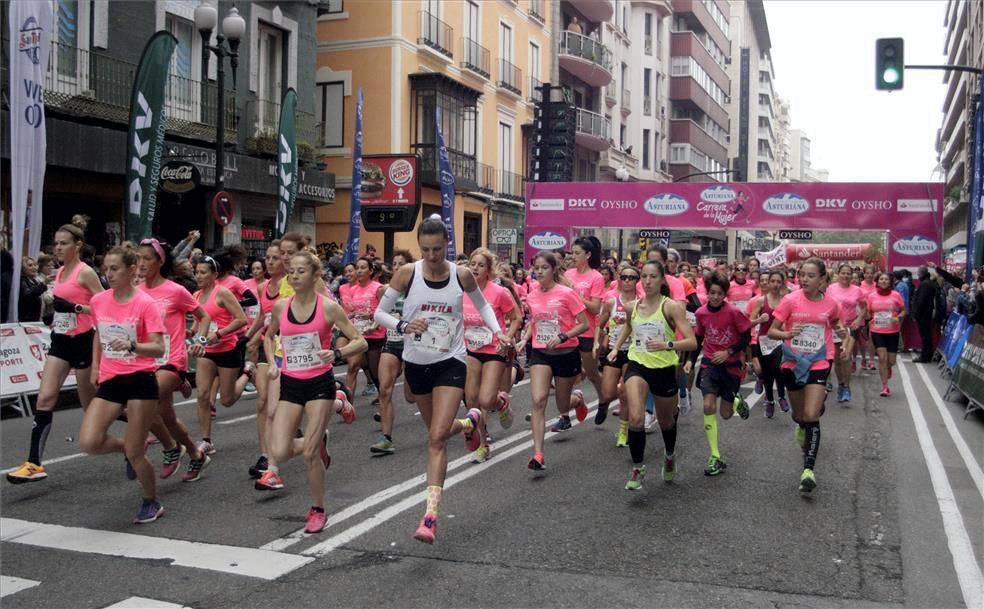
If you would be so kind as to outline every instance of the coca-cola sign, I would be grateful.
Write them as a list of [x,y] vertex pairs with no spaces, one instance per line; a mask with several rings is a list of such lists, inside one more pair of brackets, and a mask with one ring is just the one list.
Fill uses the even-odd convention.
[[201,176],[197,166],[187,161],[178,160],[169,162],[162,167],[160,171],[160,187],[163,191],[176,194],[183,194],[195,189],[201,183]]

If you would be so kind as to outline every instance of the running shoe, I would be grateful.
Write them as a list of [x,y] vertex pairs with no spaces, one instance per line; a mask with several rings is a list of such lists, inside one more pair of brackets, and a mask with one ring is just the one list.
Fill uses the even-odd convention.
[[187,379],[183,379],[182,384],[179,386],[179,390],[183,397],[186,399],[190,398],[193,392],[193,389],[190,383]]
[[749,419],[750,409],[747,403],[740,394],[736,394],[733,403],[733,410],[739,415],[741,419],[745,420]]
[[306,519],[305,533],[310,534],[315,534],[321,532],[325,527],[327,523],[327,514],[323,509],[319,511],[313,507],[309,509]]
[[691,396],[688,391],[685,395],[680,397],[678,405],[679,414],[684,417],[689,416],[692,407]]
[[284,483],[281,477],[276,473],[268,469],[254,484],[254,489],[261,491],[270,491],[279,490],[284,487]]
[[658,420],[655,415],[647,412],[645,415],[645,424],[644,422],[645,433],[650,434],[655,433],[659,428]]
[[341,405],[337,411],[341,416],[345,424],[352,424],[356,418],[356,412],[353,406],[349,401],[344,391],[338,390],[336,392],[336,402],[340,401]]
[[514,420],[511,408],[511,399],[509,394],[501,390],[498,394],[498,402],[499,406],[498,413],[500,424],[503,429],[510,429],[514,421]]
[[775,401],[765,401],[765,417],[771,420],[774,416],[775,410]]
[[260,478],[264,472],[268,469],[269,464],[266,456],[261,455],[257,460],[256,463],[249,468],[249,475],[253,480]]
[[124,457],[125,465],[125,474],[128,480],[133,480],[137,479],[137,473],[127,457]]
[[535,453],[528,463],[528,468],[532,470],[539,471],[546,469],[543,455],[540,453]]
[[[256,369],[256,364],[248,360],[244,365],[242,374],[244,374],[248,377],[250,384],[255,377]],[[255,385],[254,388],[255,391]]]
[[806,437],[806,432],[804,427],[797,425],[794,432],[794,438],[801,449],[805,449]]
[[47,474],[42,466],[26,461],[14,471],[7,473],[6,477],[9,482],[14,484],[18,484],[41,481],[47,478]]
[[470,420],[472,424],[470,431],[464,431],[464,437],[467,450],[474,452],[481,444],[481,438],[478,427],[482,416],[480,409],[471,408],[466,415],[466,419]]
[[531,422],[532,417],[532,413],[530,412],[528,412],[525,416],[525,421],[527,422]]
[[480,446],[477,450],[472,453],[472,463],[482,463],[488,460],[491,456],[491,452],[490,447],[486,445],[487,446]]
[[378,423],[382,422],[381,421],[381,416],[380,411],[376,410],[373,415],[373,420]]
[[395,450],[392,441],[381,435],[378,441],[370,446],[370,452],[374,454],[387,455],[394,454]]
[[565,415],[558,418],[556,422],[551,426],[550,431],[556,433],[562,432],[568,430],[572,428],[572,423],[569,417]]
[[803,470],[800,478],[799,489],[800,493],[810,493],[816,488],[817,484],[815,475],[812,469],[807,468]]
[[437,522],[436,516],[426,514],[421,520],[414,534],[414,539],[429,544],[433,544],[436,538]]
[[192,459],[190,460],[188,469],[182,478],[182,482],[193,482],[199,480],[203,469],[210,463],[210,457],[205,453],[202,459]]
[[890,389],[889,387],[886,383],[882,388],[880,392],[880,396],[883,397],[888,397],[890,394]]
[[617,406],[611,407],[610,406],[609,413],[610,415],[614,417],[620,417],[621,412],[621,408],[620,404],[615,405]]
[[577,419],[580,422],[584,421],[587,417],[588,411],[583,393],[580,389],[575,389],[572,393],[572,399],[571,401],[574,408]]
[[704,476],[715,476],[719,475],[725,471],[727,467],[726,463],[718,457],[711,456],[708,460],[707,465],[704,469]]
[[604,423],[608,416],[609,404],[605,403],[603,404],[599,403],[594,420],[596,425],[600,425]]
[[642,482],[644,478],[646,470],[646,465],[641,465],[634,468],[631,471],[629,480],[625,484],[625,490],[635,491],[642,489]]
[[161,479],[166,479],[173,475],[180,465],[180,460],[185,451],[185,447],[180,445],[170,450],[162,449],[162,463],[159,475]]
[[145,448],[155,444],[159,444],[160,442],[158,438],[149,432],[145,441]]
[[201,440],[198,445],[198,448],[207,455],[213,455],[216,453],[216,449],[213,443],[209,441]]
[[380,402],[379,398],[376,398],[372,400],[370,405],[377,408],[380,406]]
[[836,399],[837,403],[839,403],[843,402],[843,385],[838,385]]
[[378,394],[378,390],[373,383],[368,383],[361,394],[363,396],[374,396]]
[[779,405],[780,409],[783,413],[787,413],[790,409],[790,405],[786,397],[779,397]]
[[327,445],[329,433],[326,429],[323,435],[323,439],[319,454],[319,455],[326,471],[329,469],[331,464],[331,457],[328,452]]
[[616,442],[615,446],[619,448],[626,447],[628,446],[628,440],[627,429],[620,429],[617,434],[616,438]]
[[852,394],[851,390],[849,386],[845,386],[844,389],[844,402],[851,402],[853,397]]
[[755,394],[762,394],[764,391],[764,383],[761,378],[757,378],[755,383],[754,390]]
[[140,510],[134,520],[134,524],[147,524],[155,521],[164,514],[164,509],[160,501],[144,499]]
[[833,384],[831,381],[827,381],[825,387],[826,392],[829,393],[833,391]]
[[664,458],[664,463],[662,469],[662,477],[664,481],[668,483],[673,481],[676,477],[677,471],[675,464],[675,456],[666,455]]

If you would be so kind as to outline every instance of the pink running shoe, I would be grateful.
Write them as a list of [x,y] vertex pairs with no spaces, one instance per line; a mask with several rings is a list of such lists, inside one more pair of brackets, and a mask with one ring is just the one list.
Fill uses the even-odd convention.
[[429,514],[426,514],[421,520],[419,525],[415,532],[414,537],[417,540],[429,544],[433,544],[436,537],[436,517]]
[[268,491],[279,490],[283,488],[284,484],[282,479],[279,475],[268,469],[263,474],[254,484],[254,489],[262,491]]
[[314,507],[310,508],[306,518],[306,522],[305,533],[310,534],[320,533],[325,527],[327,523],[327,513],[323,510],[318,511]]
[[481,436],[479,432],[478,426],[481,420],[482,415],[480,410],[472,407],[465,416],[473,423],[472,431],[464,433],[466,447],[469,452],[474,452],[481,444]]
[[344,391],[340,390],[336,390],[336,402],[341,401],[341,406],[337,411],[341,416],[345,424],[352,424],[356,418],[356,412],[353,406],[349,401]]
[[583,422],[586,418],[588,414],[588,408],[587,408],[583,393],[580,389],[575,389],[572,393],[572,402],[574,406],[576,417],[579,422]]
[[881,397],[888,397],[890,394],[890,390],[888,385],[887,384],[882,387],[880,394]]

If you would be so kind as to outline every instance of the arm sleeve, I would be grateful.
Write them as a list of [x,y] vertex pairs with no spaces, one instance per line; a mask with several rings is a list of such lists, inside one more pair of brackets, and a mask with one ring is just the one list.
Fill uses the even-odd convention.
[[390,313],[401,293],[392,287],[387,287],[374,313],[374,319],[379,325],[391,330],[396,330],[400,320],[396,318]]
[[492,306],[486,301],[481,290],[476,288],[466,293],[472,302],[487,327],[497,334],[502,333],[502,329],[497,320]]
[[241,299],[239,300],[239,304],[244,307],[252,306],[258,304],[257,296],[248,288],[243,291]]

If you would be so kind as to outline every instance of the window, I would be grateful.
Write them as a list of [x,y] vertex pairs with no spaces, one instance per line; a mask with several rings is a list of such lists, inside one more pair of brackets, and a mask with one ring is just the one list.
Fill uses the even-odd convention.
[[409,74],[411,89],[411,151],[421,156],[421,178],[425,184],[432,185],[438,184],[435,118],[437,109],[441,110],[442,131],[458,190],[476,189],[477,164],[476,150],[478,118],[477,101],[481,93],[437,72]]
[[653,56],[653,14],[647,12],[644,16],[644,53],[649,56]]
[[57,50],[51,56],[57,72],[60,76],[68,76],[72,77],[76,76],[78,55],[78,36],[79,8],[77,0],[58,0],[55,9],[55,37],[58,45]]
[[462,239],[463,247],[462,252],[471,252],[482,246],[482,216],[474,213],[464,212],[463,217],[463,231]]
[[619,146],[623,151],[627,149],[627,130],[625,124],[621,124],[619,128]]
[[643,129],[642,156],[642,168],[648,170],[651,168],[650,163],[650,147],[651,133],[649,129]]
[[283,57],[284,35],[282,30],[261,22],[258,29],[259,54],[257,104],[258,128],[262,130],[276,131],[279,120],[279,107],[282,96],[283,86]]
[[199,91],[199,84],[193,69],[194,65],[192,57],[197,57],[193,52],[193,48],[197,48],[200,43],[196,44],[200,39],[192,22],[167,12],[165,19],[165,29],[177,39],[178,43],[172,55],[169,69],[170,73],[167,89],[167,100],[168,116],[175,119],[198,121]]
[[322,0],[318,3],[317,14],[319,15],[338,14],[344,12],[343,0]]
[[500,122],[498,126],[498,137],[499,157],[498,162],[500,170],[512,172],[513,167],[513,155],[512,150],[513,146],[512,139],[512,126],[506,123]]
[[500,22],[500,38],[499,42],[500,54],[501,59],[512,63],[513,59],[513,46],[512,29],[507,23]]
[[652,72],[650,68],[644,68],[643,88],[643,92],[644,96],[649,97],[651,96],[651,80]]
[[479,44],[481,37],[479,23],[480,8],[477,2],[469,0],[465,4],[465,25],[464,34],[466,38]]
[[340,148],[344,146],[344,83],[339,81],[317,84],[316,117],[322,123],[321,145],[330,148]]
[[529,43],[529,64],[528,68],[530,76],[535,79],[539,80],[540,68],[540,47],[535,42],[531,41]]

